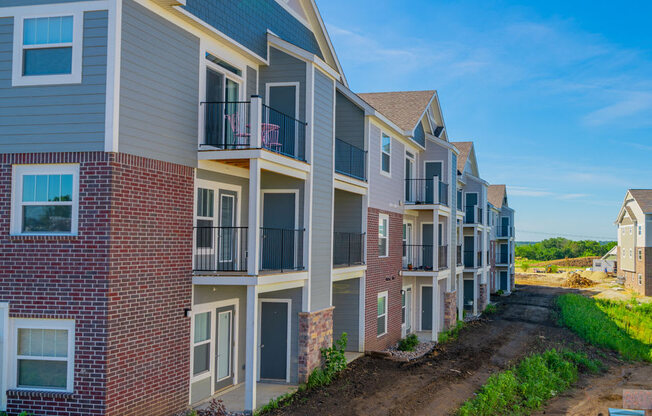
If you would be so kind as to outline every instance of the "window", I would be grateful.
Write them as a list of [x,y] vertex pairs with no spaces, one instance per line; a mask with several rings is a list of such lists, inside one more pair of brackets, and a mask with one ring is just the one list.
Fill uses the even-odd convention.
[[382,292],[378,294],[377,311],[377,336],[379,337],[387,333],[387,306],[388,292]]
[[630,247],[629,252],[629,257],[630,259],[633,258],[632,250]]
[[79,165],[63,165],[15,165],[13,171],[13,189],[12,196],[13,200],[12,219],[12,234],[49,235],[73,235],[77,234]]
[[210,350],[211,336],[211,312],[205,312],[194,315],[193,357],[193,376],[208,372],[210,369]]
[[383,133],[382,135],[381,150],[381,172],[386,172],[384,173],[390,174],[391,150],[391,138],[387,135]]
[[642,274],[638,274],[638,284],[641,285],[642,285]]
[[389,217],[384,214],[380,214],[379,217],[378,243],[379,249],[379,257],[388,257],[388,237]]
[[79,11],[71,13],[64,12],[58,15],[46,16],[31,16],[21,15],[15,17],[13,58],[12,71],[12,85],[16,86],[33,85],[81,83],[82,42],[83,30],[83,13]]
[[12,373],[15,377],[12,381],[13,387],[18,389],[41,390],[73,391],[74,351],[74,321],[63,320],[13,319],[15,341],[14,347],[14,358],[12,362],[16,369]]
[[642,235],[642,226],[640,225],[638,225],[638,235]]
[[622,250],[622,257],[625,258],[626,256],[626,250]]
[[633,227],[631,227],[629,228],[630,234],[631,236],[633,233]]
[[642,249],[639,249],[638,252],[638,260],[641,261],[642,259]]

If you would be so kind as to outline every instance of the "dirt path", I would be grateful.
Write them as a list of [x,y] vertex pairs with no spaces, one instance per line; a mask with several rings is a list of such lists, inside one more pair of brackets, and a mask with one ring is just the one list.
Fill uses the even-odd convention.
[[[569,290],[549,287],[523,286],[511,296],[497,299],[501,304],[498,313],[473,323],[461,333],[458,340],[437,348],[434,352],[413,363],[402,363],[371,357],[364,357],[357,360],[330,386],[314,391],[300,394],[295,402],[286,408],[275,411],[273,415],[429,415],[450,415],[481,386],[491,374],[504,369],[526,355],[554,347],[567,347],[586,351],[591,357],[598,357],[597,352],[568,330],[556,326],[552,316],[554,297]],[[576,401],[582,401],[582,385],[566,397],[557,398],[552,404],[560,412],[547,414],[597,415],[597,412],[583,413]],[[615,368],[623,365],[612,355],[599,357],[612,367],[615,375],[620,374]],[[573,409],[569,414],[562,409]]]

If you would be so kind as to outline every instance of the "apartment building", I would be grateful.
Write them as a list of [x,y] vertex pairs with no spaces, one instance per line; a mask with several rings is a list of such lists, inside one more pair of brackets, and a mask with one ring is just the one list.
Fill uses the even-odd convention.
[[489,292],[494,293],[501,289],[504,293],[509,293],[514,289],[515,259],[515,245],[514,210],[508,206],[508,199],[505,185],[488,185],[488,221],[490,229],[489,237],[490,243],[489,251],[490,261]]
[[618,228],[617,263],[617,275],[625,280],[625,286],[644,296],[652,296],[652,189],[629,189],[626,195],[615,223]]

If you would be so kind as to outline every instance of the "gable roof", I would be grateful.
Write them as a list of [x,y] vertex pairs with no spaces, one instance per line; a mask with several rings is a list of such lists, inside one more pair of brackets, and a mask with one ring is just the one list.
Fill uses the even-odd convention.
[[492,204],[495,208],[502,209],[503,203],[506,193],[506,186],[503,184],[499,185],[489,185],[488,188],[488,195],[487,193],[488,202]]
[[423,115],[436,93],[436,90],[426,90],[422,91],[404,91],[388,92],[366,93],[358,93],[360,97],[394,123],[400,128],[406,131],[412,131],[420,121]]
[[646,214],[652,213],[652,189],[630,189],[629,192],[636,201],[643,212]]
[[458,172],[462,173],[470,154],[473,147],[473,142],[453,142],[452,144],[458,149],[459,153],[457,160],[457,168]]

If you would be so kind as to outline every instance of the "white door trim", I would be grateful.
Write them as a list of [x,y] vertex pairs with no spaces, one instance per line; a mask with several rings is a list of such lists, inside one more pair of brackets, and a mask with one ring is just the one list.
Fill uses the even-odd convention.
[[260,372],[262,359],[260,358],[261,342],[262,305],[265,302],[272,303],[286,303],[288,308],[287,319],[287,348],[286,371],[286,377],[285,382],[290,383],[290,373],[291,351],[291,323],[292,319],[291,315],[292,307],[292,299],[272,298],[259,298],[257,327],[258,335],[258,341],[259,345],[257,346],[259,359],[257,360],[258,364],[257,373],[257,381],[261,381]]

